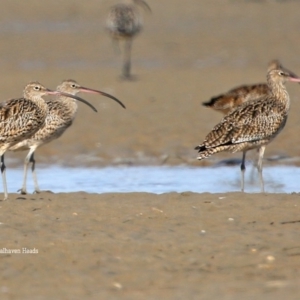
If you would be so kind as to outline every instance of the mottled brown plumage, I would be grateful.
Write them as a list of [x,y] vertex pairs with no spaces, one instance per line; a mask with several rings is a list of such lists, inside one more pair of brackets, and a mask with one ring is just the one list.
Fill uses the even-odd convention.
[[[202,102],[203,106],[209,107],[226,115],[237,107],[245,102],[249,101],[265,96],[269,92],[269,88],[267,83],[257,83],[259,84],[243,85],[234,88],[230,90],[226,93],[213,97],[207,102]],[[268,72],[272,70],[276,70],[280,69],[294,76],[297,76],[287,69],[282,66],[278,60],[272,60],[268,66]]]
[[195,148],[199,151],[198,159],[200,160],[222,151],[236,152],[243,151],[243,159],[241,167],[242,173],[242,190],[244,190],[244,182],[245,160],[246,152],[251,149],[258,148],[259,152],[258,170],[260,175],[261,189],[263,192],[264,188],[262,173],[262,159],[266,145],[272,141],[280,132],[285,126],[288,114],[290,103],[289,96],[285,88],[284,84],[287,80],[296,82],[300,82],[300,78],[297,78],[289,73],[279,70],[273,70],[268,72],[267,77],[267,82],[269,89],[268,94],[258,99],[246,102],[238,107],[222,119],[220,123],[216,125],[206,137],[203,143]]
[[[60,137],[65,131],[65,130],[71,126],[75,118],[78,107],[76,99],[91,106],[89,103],[75,95],[81,92],[86,93],[94,93],[106,96],[117,102],[124,108],[125,108],[124,104],[114,97],[106,93],[81,86],[74,80],[65,80],[57,87],[57,91],[65,94],[61,95],[54,99],[46,100],[49,110],[44,123],[35,134],[31,135],[30,138],[23,140],[9,149],[13,151],[24,150],[29,149],[29,152],[24,161],[24,171],[23,184],[20,190],[22,194],[27,194],[26,185],[28,164],[32,162],[32,170],[36,193],[40,192],[35,171],[35,161],[34,156],[35,150],[41,146],[50,142]],[[65,95],[71,95],[76,98],[65,97]]]
[[106,27],[114,41],[122,39],[125,43],[124,48],[124,52],[122,74],[123,79],[131,79],[131,48],[133,39],[142,29],[143,24],[142,17],[138,9],[137,4],[142,6],[149,11],[151,10],[147,3],[143,0],[132,0],[131,3],[119,3],[112,7],[108,15],[106,22]]
[[209,107],[226,115],[227,114],[238,106],[250,100],[256,99],[262,96],[267,94],[269,90],[267,84],[260,83],[262,84],[244,85],[240,86],[231,90],[224,94],[211,98],[210,101],[202,103],[204,106]]
[[30,82],[25,88],[23,92],[23,98],[9,100],[0,104],[0,146],[1,166],[1,170],[3,182],[4,194],[4,200],[8,199],[8,196],[6,180],[6,167],[4,161],[4,153],[11,147],[22,140],[28,138],[38,130],[43,124],[48,112],[48,106],[42,98],[43,95],[56,93],[45,88],[44,86],[37,82]]

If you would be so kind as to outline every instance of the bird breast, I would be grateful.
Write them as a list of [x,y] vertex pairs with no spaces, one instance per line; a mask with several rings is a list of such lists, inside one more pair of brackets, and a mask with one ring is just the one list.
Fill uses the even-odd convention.
[[136,10],[133,6],[125,5],[116,5],[111,11],[107,19],[107,29],[111,32],[114,37],[121,37],[132,36],[136,34],[140,31],[142,26],[142,22],[141,18]]

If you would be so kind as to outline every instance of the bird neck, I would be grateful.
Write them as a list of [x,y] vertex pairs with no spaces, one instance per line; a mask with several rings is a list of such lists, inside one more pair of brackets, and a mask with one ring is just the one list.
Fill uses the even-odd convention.
[[286,110],[288,110],[290,106],[290,100],[289,95],[283,82],[275,82],[269,79],[268,81],[268,85],[270,89],[271,94],[272,94],[274,99],[279,102],[285,106]]
[[29,98],[25,96],[25,98],[26,98],[30,100],[36,104],[41,110],[47,112],[48,110],[48,105],[47,105],[45,100],[42,97],[38,96],[32,97]]
[[63,117],[65,119],[72,119],[75,117],[78,107],[77,101],[76,100],[69,97],[63,97],[65,96],[58,98],[59,103],[64,106]]

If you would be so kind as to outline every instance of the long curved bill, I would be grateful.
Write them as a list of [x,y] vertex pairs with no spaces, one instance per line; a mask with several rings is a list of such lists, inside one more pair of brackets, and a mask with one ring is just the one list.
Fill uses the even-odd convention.
[[298,77],[290,76],[289,79],[289,81],[296,82],[300,83],[300,78]]
[[47,90],[48,92],[48,94],[55,95],[61,95],[67,97],[72,98],[86,104],[87,105],[94,111],[97,112],[97,109],[91,104],[87,101],[77,96],[63,92],[57,91]]
[[290,77],[290,81],[292,81],[299,82],[296,80],[291,80],[291,78],[296,79],[300,78],[298,77],[299,76],[295,74],[295,73],[284,67],[278,62],[279,68],[280,69],[286,73],[288,73]]
[[[298,75],[297,75],[291,71],[286,68],[281,66],[281,68],[282,70],[290,75],[290,78],[295,79],[299,79]],[[293,80],[289,79],[291,80],[289,81],[295,81]],[[298,82],[297,80],[294,82]]]
[[100,94],[113,100],[120,104],[124,109],[126,109],[125,105],[119,100],[113,96],[107,93],[101,91],[88,88],[80,86],[80,88],[79,86],[80,92],[99,94]]
[[150,6],[143,0],[135,0],[136,4],[143,6],[144,8],[150,12],[152,12]]

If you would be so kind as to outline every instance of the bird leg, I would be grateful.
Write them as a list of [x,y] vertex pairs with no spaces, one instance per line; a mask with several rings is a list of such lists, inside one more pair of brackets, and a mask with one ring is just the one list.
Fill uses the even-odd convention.
[[246,169],[245,165],[246,151],[243,152],[241,167],[241,191],[244,192],[244,174]]
[[253,184],[255,181],[255,175],[257,168],[258,161],[258,157],[259,149],[255,149],[256,153],[255,155],[256,155],[254,159],[253,160],[253,164],[251,170],[250,178],[250,182]]
[[131,52],[132,40],[133,39],[129,38],[125,40],[124,51],[123,66],[122,73],[122,77],[126,79],[130,79],[131,75],[130,76],[131,68]]
[[37,176],[35,170],[35,165],[34,152],[33,152],[30,158],[30,161],[28,161],[32,163],[32,174],[34,182],[35,189],[34,193],[41,193],[41,191],[38,185]]
[[261,146],[259,149],[259,155],[257,163],[257,167],[259,175],[260,182],[261,188],[261,192],[264,193],[264,183],[262,171],[262,164],[265,148],[265,146]]
[[6,167],[4,161],[4,154],[2,154],[1,157],[1,169],[3,184],[4,196],[4,200],[7,200],[8,198],[7,184],[6,179]]
[[112,48],[113,48],[115,53],[118,55],[122,54],[121,53],[120,45],[119,44],[119,40],[114,38],[112,40]]
[[27,194],[27,190],[26,186],[27,182],[27,175],[28,165],[31,161],[32,158],[31,158],[35,150],[36,149],[30,148],[30,149],[26,157],[25,158],[24,162],[24,166],[23,183],[22,188],[17,191],[21,193],[22,194]]

